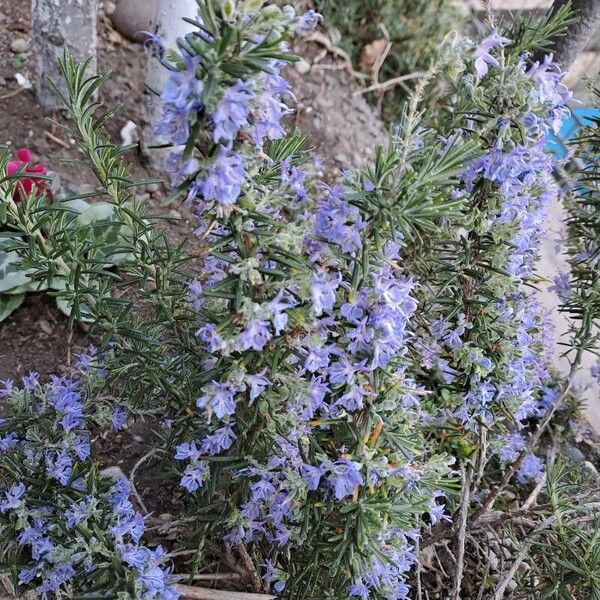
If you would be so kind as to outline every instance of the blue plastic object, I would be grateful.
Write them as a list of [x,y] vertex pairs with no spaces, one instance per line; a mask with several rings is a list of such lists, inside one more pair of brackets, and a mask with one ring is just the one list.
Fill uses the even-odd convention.
[[548,137],[547,146],[547,150],[553,153],[560,158],[566,156],[568,152],[567,143],[578,135],[579,131],[584,127],[592,124],[594,119],[600,119],[600,108],[592,107],[577,107],[572,110],[572,116],[564,122],[558,135],[550,134]]

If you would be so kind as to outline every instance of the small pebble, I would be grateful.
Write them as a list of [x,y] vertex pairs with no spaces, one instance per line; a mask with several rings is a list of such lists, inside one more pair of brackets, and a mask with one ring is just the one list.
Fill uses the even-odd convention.
[[155,183],[151,183],[146,186],[146,191],[152,194],[157,193],[159,190],[159,184]]
[[114,481],[123,480],[128,480],[125,474],[121,468],[117,466],[112,466],[104,469],[100,472],[100,477],[105,479],[109,479]]
[[15,79],[17,83],[19,86],[24,88],[27,90],[31,89],[33,87],[30,81],[25,76],[20,73],[16,73],[15,75]]
[[127,146],[132,144],[139,139],[137,132],[137,125],[132,120],[128,120],[122,128],[120,134],[122,141],[122,146]]
[[106,0],[103,4],[103,9],[104,13],[108,16],[112,15],[115,11],[116,7],[115,3],[109,0]]
[[581,463],[586,460],[584,454],[577,448],[573,446],[569,446],[567,450],[567,454],[569,459],[576,463]]
[[16,38],[10,41],[10,49],[13,53],[17,54],[26,53],[29,49],[29,40],[25,38]]
[[7,82],[5,78],[1,76],[0,77],[0,87],[4,87],[5,86]]
[[597,477],[599,477],[600,476],[596,467],[591,462],[586,460],[583,464],[591,473]]
[[309,72],[311,68],[311,66],[309,62],[303,59],[299,61],[294,65],[297,72],[301,74],[305,74]]

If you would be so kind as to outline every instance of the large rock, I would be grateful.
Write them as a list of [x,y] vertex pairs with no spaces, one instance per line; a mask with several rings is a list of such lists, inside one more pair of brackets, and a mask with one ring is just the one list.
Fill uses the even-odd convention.
[[131,41],[138,42],[144,41],[144,36],[139,35],[139,31],[152,31],[155,27],[154,23],[157,12],[158,4],[158,0],[120,0],[110,18],[116,30]]
[[65,95],[67,93],[66,86],[58,67],[58,62],[67,48],[79,62],[88,58],[92,58],[87,76],[96,74],[96,19],[98,11],[98,0],[32,0],[31,7],[33,36],[31,42],[32,55],[35,59],[36,73],[36,91],[39,103],[47,112],[62,108],[62,103],[57,97],[53,88],[47,81],[53,81]]

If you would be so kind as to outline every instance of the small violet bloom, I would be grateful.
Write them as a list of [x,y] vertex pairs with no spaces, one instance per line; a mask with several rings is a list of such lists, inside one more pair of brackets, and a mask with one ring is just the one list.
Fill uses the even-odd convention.
[[475,68],[478,78],[481,79],[487,75],[490,65],[498,67],[500,63],[490,52],[495,48],[499,46],[504,46],[511,43],[512,40],[499,36],[496,29],[493,29],[491,34],[489,36],[482,40],[475,50]]

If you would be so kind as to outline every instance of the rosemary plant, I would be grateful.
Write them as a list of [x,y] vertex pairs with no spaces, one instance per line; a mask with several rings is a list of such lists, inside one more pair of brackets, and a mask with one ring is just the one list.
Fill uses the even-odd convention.
[[[195,208],[199,249],[186,256],[183,246],[174,246],[137,198],[117,149],[102,137],[102,126],[111,113],[99,114],[93,95],[105,76],[92,77],[67,54],[60,65],[69,87],[64,101],[73,116],[73,133],[99,181],[99,195],[111,205],[119,233],[112,252],[123,257],[118,270],[110,270],[86,223],[71,224],[69,205],[43,202],[33,194],[15,203],[11,178],[0,179],[3,214],[15,236],[11,246],[35,279],[68,281],[59,295],[73,306],[72,315],[89,317],[100,337],[99,350],[81,358],[96,367],[75,382],[58,378],[45,387],[28,378],[21,391],[4,384],[13,407],[2,426],[6,448],[0,468],[6,499],[0,536],[18,586],[129,598],[174,598],[185,592],[170,581],[163,551],[142,546],[142,523],[123,490],[101,482],[86,452],[77,454],[90,426],[121,426],[128,417],[153,416],[167,489],[184,490],[184,506],[169,525],[174,548],[193,558],[183,561],[189,581],[217,555],[237,566],[248,589],[273,592],[286,599],[349,598],[397,600],[423,591],[421,549],[443,542],[455,545],[455,573],[443,585],[450,598],[460,598],[465,572],[466,534],[489,516],[509,486],[540,485],[545,467],[538,447],[550,420],[570,391],[572,378],[560,382],[549,369],[547,322],[534,297],[535,265],[547,205],[561,193],[552,173],[557,163],[544,149],[547,133],[562,123],[570,96],[550,58],[533,63],[524,52],[537,50],[569,19],[564,10],[551,21],[532,21],[513,31],[494,30],[478,44],[465,41],[445,125],[428,129],[418,92],[404,109],[388,149],[379,148],[369,170],[345,173],[338,186],[318,182],[305,141],[282,127],[294,98],[283,76],[290,34],[313,26],[319,17],[256,1],[200,0],[195,29],[168,52],[157,35],[150,40],[169,74],[156,135],[171,149],[166,162],[175,194]],[[21,532],[47,527],[62,552],[24,542]],[[482,580],[482,589],[500,597],[514,573],[510,570]],[[572,312],[584,310],[582,324],[597,318],[597,302],[585,299]],[[578,350],[591,348],[590,327],[575,338]],[[100,554],[110,561],[118,576],[107,581]],[[108,523],[110,535],[91,540],[89,531]],[[50,511],[29,506],[51,495]],[[590,277],[587,255],[575,277]],[[32,435],[24,433],[34,414],[40,422]],[[594,218],[589,207],[571,225]]]

